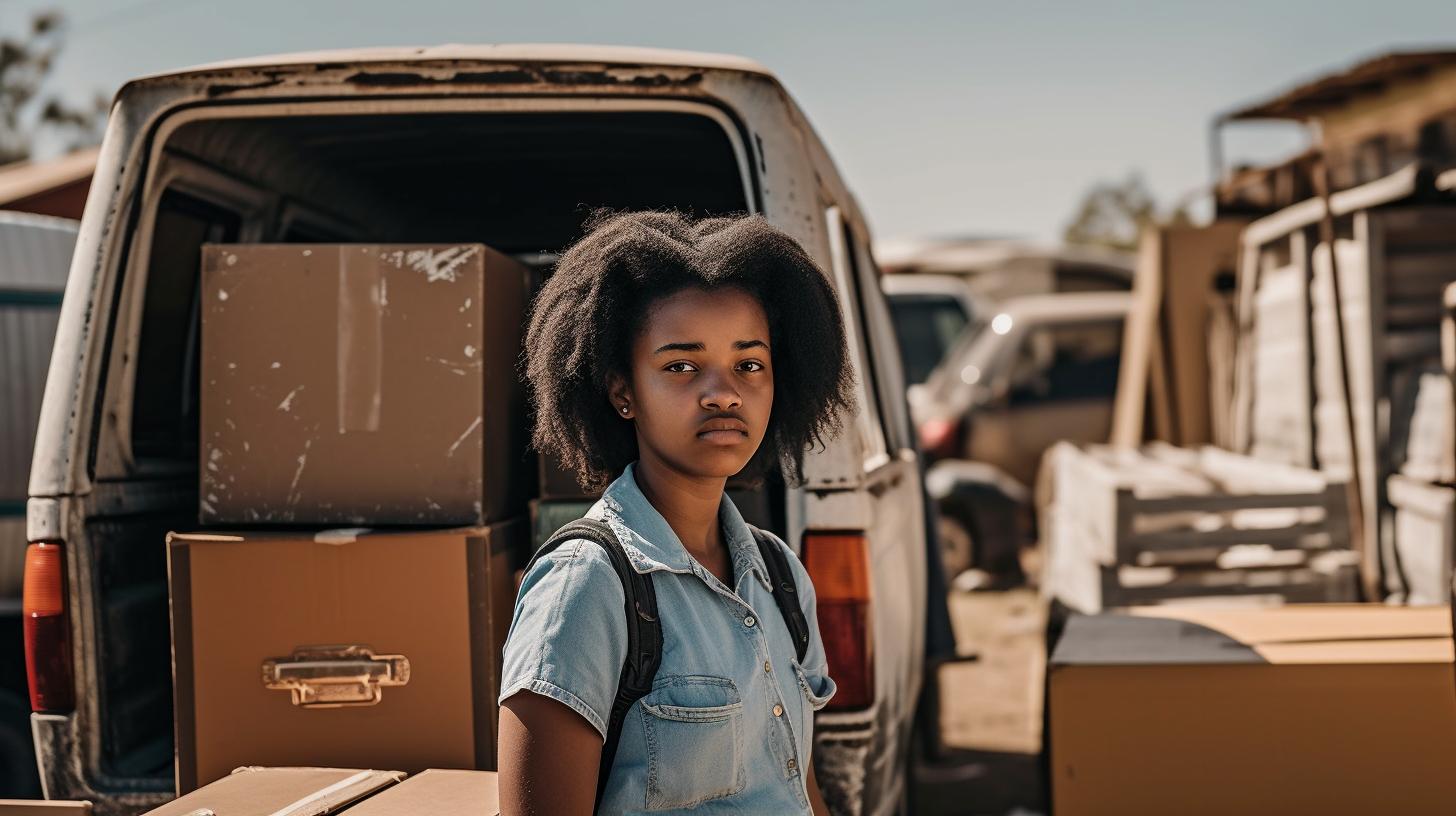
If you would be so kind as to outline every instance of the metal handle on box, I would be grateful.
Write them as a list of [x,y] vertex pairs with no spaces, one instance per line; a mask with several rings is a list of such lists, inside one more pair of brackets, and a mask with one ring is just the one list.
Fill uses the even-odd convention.
[[307,708],[325,708],[375,705],[381,701],[383,687],[405,685],[410,679],[410,663],[404,655],[376,655],[368,646],[359,645],[297,646],[290,657],[270,658],[262,663],[263,683],[267,689],[292,691],[292,705]]

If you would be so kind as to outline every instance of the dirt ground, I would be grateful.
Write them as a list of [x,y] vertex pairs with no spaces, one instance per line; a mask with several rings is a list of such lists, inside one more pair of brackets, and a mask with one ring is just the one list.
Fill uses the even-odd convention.
[[1020,588],[1007,591],[952,592],[948,602],[960,656],[977,655],[977,661],[948,663],[940,668],[940,718],[943,743],[943,761],[921,769],[912,788],[913,812],[919,816],[982,816],[990,814],[1028,816],[1046,811],[1041,755],[1047,607],[1034,588]]

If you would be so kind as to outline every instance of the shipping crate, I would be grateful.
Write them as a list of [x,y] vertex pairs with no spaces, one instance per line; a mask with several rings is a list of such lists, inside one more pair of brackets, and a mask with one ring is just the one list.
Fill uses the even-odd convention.
[[1275,466],[1210,447],[1194,450],[1156,444],[1140,449],[1063,443],[1048,452],[1051,502],[1042,519],[1047,563],[1044,590],[1073,609],[1089,613],[1109,608],[1207,596],[1266,596],[1279,602],[1355,600],[1346,485],[1328,482],[1319,472]]
[[503,643],[509,628],[515,594],[513,572],[530,540],[525,518],[480,528],[383,532],[341,530],[312,533],[173,534],[168,537],[173,642],[178,791],[186,793],[244,764],[388,767],[414,773],[434,766],[493,770]]
[[317,245],[207,245],[202,248],[200,521],[205,524],[483,524],[524,513],[529,488],[524,393],[517,371],[531,270],[483,245]]

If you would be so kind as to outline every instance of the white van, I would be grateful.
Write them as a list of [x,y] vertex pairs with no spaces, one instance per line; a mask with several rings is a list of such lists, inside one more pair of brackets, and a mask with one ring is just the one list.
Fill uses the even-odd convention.
[[[804,489],[766,488],[750,517],[798,546],[815,536],[863,536],[870,597],[848,599],[870,623],[827,638],[840,708],[818,715],[815,768],[837,813],[889,814],[902,806],[911,724],[921,684],[926,604],[925,509],[895,339],[870,255],[866,222],[804,116],[766,68],[740,58],[654,50],[564,46],[448,46],[330,52],[242,60],[135,80],[121,89],[112,111],[66,290],[29,487],[27,536],[53,560],[34,559],[35,606],[51,617],[29,638],[35,730],[47,797],[92,800],[97,814],[138,812],[174,796],[173,702],[164,535],[198,529],[198,253],[203,243],[382,242],[481,242],[534,266],[543,276],[593,208],[678,208],[698,213],[759,212],[792,235],[832,274],[846,315],[863,407],[839,440],[807,458]],[[41,603],[49,589],[62,603]]]

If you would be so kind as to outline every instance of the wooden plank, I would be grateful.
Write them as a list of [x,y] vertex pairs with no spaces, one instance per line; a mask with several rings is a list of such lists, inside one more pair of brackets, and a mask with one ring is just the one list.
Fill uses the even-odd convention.
[[1129,509],[1135,513],[1150,514],[1194,511],[1209,512],[1232,511],[1247,509],[1326,507],[1329,502],[1328,492],[1316,493],[1256,494],[1180,496],[1134,499]]
[[[1151,550],[1172,550],[1201,548],[1214,546],[1224,548],[1240,544],[1265,544],[1276,549],[1332,549],[1328,528],[1323,522],[1270,529],[1252,529],[1224,528],[1210,531],[1182,530],[1139,535],[1127,542],[1126,548],[1133,553]],[[1322,536],[1328,540],[1315,548],[1306,544]],[[1122,563],[1136,563],[1134,558]]]

